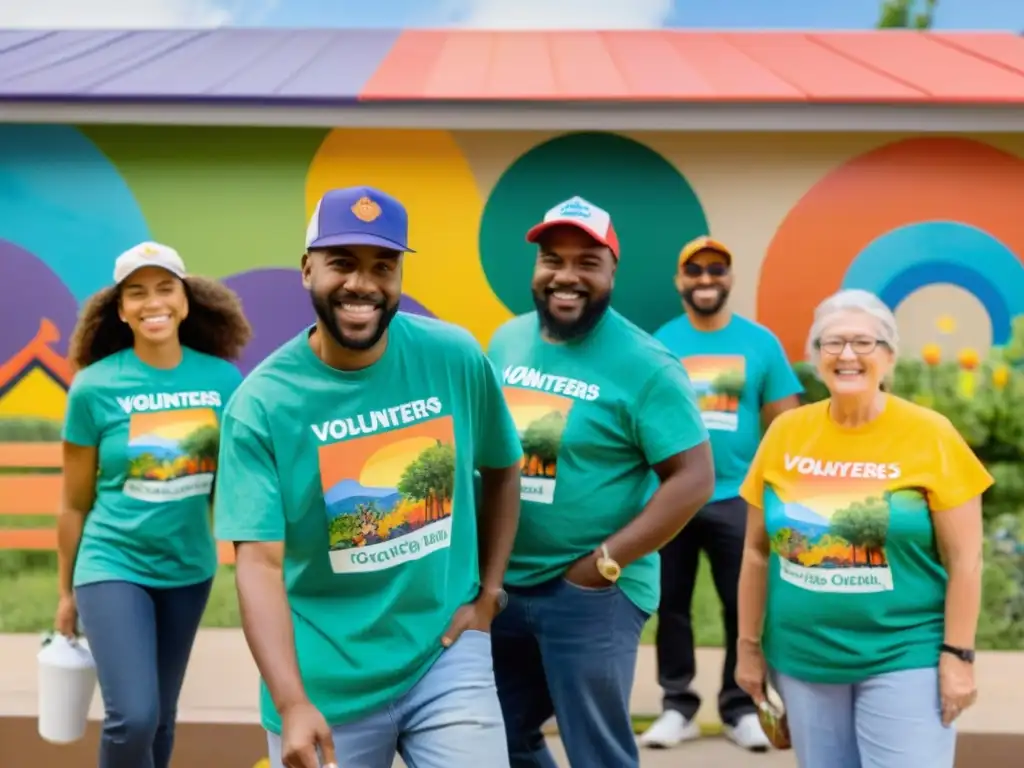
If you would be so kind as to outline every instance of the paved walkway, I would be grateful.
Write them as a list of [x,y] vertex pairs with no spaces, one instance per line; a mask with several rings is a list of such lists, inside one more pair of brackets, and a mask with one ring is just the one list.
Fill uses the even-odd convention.
[[[642,768],[751,768],[797,768],[797,763],[791,751],[760,754],[744,752],[725,740],[717,737],[704,739],[686,744],[672,750],[642,750],[641,755],[641,764]],[[557,738],[550,738],[549,744],[560,768],[571,768],[560,742]],[[394,768],[405,768],[405,764],[400,760],[395,763]]]
[[[257,697],[258,674],[240,630],[202,630],[198,637],[179,706],[179,721],[202,723],[258,723]],[[1019,711],[1024,700],[1020,685],[1024,677],[1024,653],[979,653],[977,671],[980,695],[978,704],[966,713],[960,721],[960,733],[996,734],[1000,733],[1019,734],[1021,730]],[[0,716],[34,716],[36,709],[36,656],[40,638],[32,635],[0,635],[0,657],[6,662],[0,666]],[[677,768],[681,765],[712,765],[722,768],[794,768],[795,762],[790,752],[759,755],[743,752],[723,739],[710,737],[667,751],[643,750],[643,768]],[[660,710],[660,692],[656,684],[653,647],[643,646],[638,659],[637,676],[632,701],[633,713],[650,716]],[[695,686],[706,701],[699,718],[704,725],[714,725],[717,719],[713,708],[723,654],[718,648],[698,650],[698,675]],[[550,739],[561,766],[568,766],[557,738]],[[98,696],[93,700],[92,719],[102,718],[102,708]]]

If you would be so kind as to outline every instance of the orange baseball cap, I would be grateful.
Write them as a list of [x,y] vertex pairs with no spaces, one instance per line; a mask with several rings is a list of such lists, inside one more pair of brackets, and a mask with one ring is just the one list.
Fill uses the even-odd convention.
[[717,252],[726,258],[727,263],[731,265],[733,258],[731,251],[721,242],[705,235],[695,238],[685,245],[679,255],[678,266],[682,266],[697,254],[706,250]]

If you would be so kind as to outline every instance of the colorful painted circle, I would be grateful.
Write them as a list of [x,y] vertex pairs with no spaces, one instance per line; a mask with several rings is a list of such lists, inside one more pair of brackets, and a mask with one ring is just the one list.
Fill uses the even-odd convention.
[[705,215],[697,195],[677,169],[657,152],[634,140],[616,134],[589,132],[563,135],[536,146],[516,160],[499,179],[486,204],[481,222],[480,255],[490,286],[506,306],[518,315],[534,309],[529,288],[536,248],[524,241],[525,233],[552,206],[577,194],[610,212],[621,244],[622,254],[613,297],[613,307],[649,332],[680,313],[679,298],[672,281],[680,249],[691,239],[708,231]]

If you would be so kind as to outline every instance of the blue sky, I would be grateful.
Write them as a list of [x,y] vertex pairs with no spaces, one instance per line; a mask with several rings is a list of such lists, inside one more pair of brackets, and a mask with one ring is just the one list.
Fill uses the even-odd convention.
[[[238,21],[270,26],[443,26],[463,23],[478,26],[465,16],[474,14],[474,7],[502,4],[505,8],[496,16],[492,14],[495,26],[505,26],[502,19],[516,13],[517,5],[521,17],[513,20],[518,25],[549,26],[553,24],[577,26],[585,24],[581,19],[560,22],[558,18],[580,6],[579,0],[544,0],[543,4],[520,0],[278,0],[268,12],[265,6],[253,8]],[[632,6],[637,16],[654,18],[649,26],[689,27],[706,28],[867,28],[873,26],[878,14],[880,0],[673,0],[588,0],[591,6],[619,6],[613,10],[602,8],[587,16],[606,19],[604,26],[620,26],[614,22]],[[936,27],[952,29],[995,29],[1024,30],[1024,0],[940,0],[936,18]]]
[[[466,27],[508,29],[521,28],[645,28],[670,27],[711,28],[742,28],[865,29],[875,25],[881,0],[30,0],[0,0],[0,28],[154,28],[240,26],[321,27]],[[939,0],[936,27],[951,29],[987,29],[1024,30],[1024,0]]]

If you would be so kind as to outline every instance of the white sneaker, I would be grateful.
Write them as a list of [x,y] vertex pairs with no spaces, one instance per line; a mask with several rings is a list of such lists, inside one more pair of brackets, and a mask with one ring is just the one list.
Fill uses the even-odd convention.
[[700,725],[693,719],[689,720],[680,713],[673,710],[667,710],[639,737],[639,743],[641,747],[660,749],[672,748],[685,741],[695,740],[701,736]]
[[739,718],[735,726],[724,726],[723,731],[725,736],[741,748],[754,752],[767,752],[771,744],[762,729],[757,714],[750,713]]

